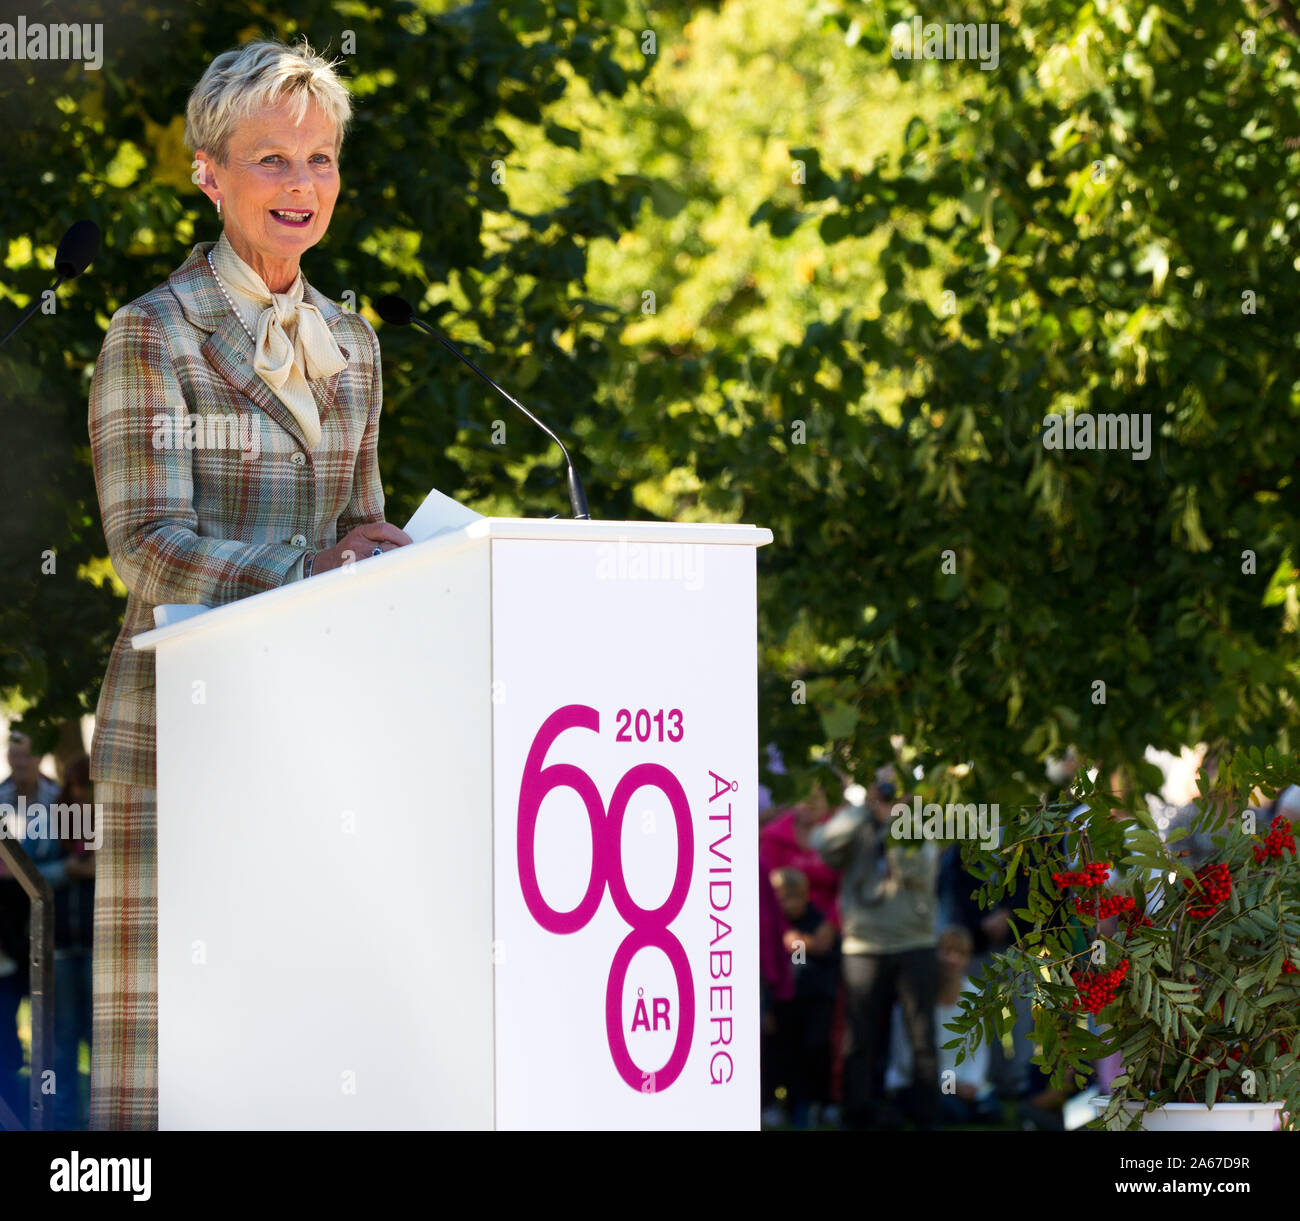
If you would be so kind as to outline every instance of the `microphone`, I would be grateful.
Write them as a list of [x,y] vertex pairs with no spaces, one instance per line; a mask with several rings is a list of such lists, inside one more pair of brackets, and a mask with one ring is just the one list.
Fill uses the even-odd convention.
[[384,323],[399,326],[412,325],[433,337],[507,401],[517,408],[552,439],[560,448],[567,466],[568,493],[575,520],[591,520],[583,487],[566,447],[557,435],[524,405],[500,386],[438,331],[417,316],[412,306],[402,298],[388,293],[373,302],[374,307]]
[[83,273],[98,253],[101,237],[100,228],[92,221],[83,219],[73,223],[64,235],[56,252],[55,269],[62,280],[72,279]]
[[[63,282],[74,278],[83,273],[97,254],[101,238],[100,228],[92,221],[83,219],[73,223],[63,236],[56,251],[55,266],[57,278],[50,291],[56,291]],[[41,304],[43,294],[38,296],[29,308],[0,340],[0,347],[34,314]]]

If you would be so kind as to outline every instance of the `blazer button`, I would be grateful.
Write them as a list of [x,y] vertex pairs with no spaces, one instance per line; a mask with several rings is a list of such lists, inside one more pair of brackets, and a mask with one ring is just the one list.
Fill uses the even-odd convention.
[[296,451],[292,453],[290,460],[293,465],[298,466],[303,466],[306,460],[306,455],[301,451]]
[[292,546],[305,547],[307,543],[306,535],[301,534],[295,534],[290,541]]

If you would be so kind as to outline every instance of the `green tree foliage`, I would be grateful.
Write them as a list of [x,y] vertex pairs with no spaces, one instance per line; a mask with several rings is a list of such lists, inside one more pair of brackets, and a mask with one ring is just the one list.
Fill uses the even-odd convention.
[[[895,224],[880,263],[886,285],[877,316],[855,309],[813,324],[771,362],[750,362],[731,418],[738,421],[705,477],[730,469],[746,484],[745,515],[778,530],[768,569],[765,621],[771,644],[797,630],[823,648],[768,676],[771,700],[802,661],[823,709],[841,704],[847,758],[882,754],[889,732],[903,732],[928,764],[974,762],[974,784],[1032,791],[1042,753],[1073,740],[1089,755],[1137,771],[1144,746],[1219,737],[1254,743],[1286,738],[1296,690],[1295,382],[1288,357],[1297,333],[1296,154],[1295,33],[1237,5],[1025,3],[931,6],[929,21],[1001,22],[1000,66],[940,122],[911,124],[896,164],[825,165],[810,146],[806,187],[777,191],[753,219],[775,234],[815,223],[828,246]],[[1150,456],[1044,448],[1045,415],[1065,411],[1149,414],[1154,438]],[[892,58],[888,21],[909,11],[887,4],[879,27],[860,32],[863,57],[918,79],[946,80],[975,66]],[[880,408],[876,383],[894,376],[906,387],[897,422]],[[761,482],[745,475],[761,460],[784,474]],[[781,717],[793,738],[811,727],[796,712]],[[943,272],[939,294],[918,274],[934,264]],[[806,420],[807,443],[790,443],[793,420]],[[913,238],[897,222],[908,216],[922,227]]]
[[[861,774],[901,733],[933,777],[970,763],[963,786],[1012,801],[1035,792],[1043,756],[1069,742],[1113,768],[1138,769],[1144,748],[1219,737],[1285,747],[1296,690],[1297,548],[1293,477],[1297,129],[1295,47],[1287,6],[1035,1],[927,5],[927,22],[999,22],[999,64],[895,58],[892,26],[914,10],[894,2],[736,0],[710,5],[541,0],[460,5],[304,0],[224,8],[124,0],[77,5],[77,19],[107,21],[105,69],[31,62],[0,77],[6,316],[47,285],[56,237],[76,214],[98,219],[108,239],[90,277],[63,290],[57,315],[36,318],[2,356],[7,489],[0,685],[52,719],[90,707],[119,612],[102,548],[85,447],[86,381],[111,311],[160,282],[216,224],[190,179],[180,120],[187,92],[213,54],[257,34],[305,35],[344,56],[359,111],[343,155],[344,188],[328,239],[304,261],[309,279],[336,300],[403,291],[575,443],[597,517],[749,520],[773,528],[777,543],[760,552],[761,730],[794,764],[824,755]],[[403,521],[430,484],[486,512],[544,515],[566,511],[554,448],[416,333],[383,331],[386,402],[381,455],[392,520]],[[1044,417],[1065,410],[1150,416],[1151,454],[1044,448]],[[57,550],[58,576],[39,576],[40,554]]]

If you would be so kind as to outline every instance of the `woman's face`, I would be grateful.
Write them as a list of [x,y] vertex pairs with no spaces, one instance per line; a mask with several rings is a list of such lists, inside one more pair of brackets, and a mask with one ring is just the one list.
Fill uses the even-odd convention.
[[195,152],[205,171],[201,187],[211,200],[221,199],[226,236],[240,257],[260,274],[273,293],[287,290],[296,278],[300,256],[325,236],[341,184],[335,151],[337,131],[334,121],[316,104],[309,105],[300,124],[294,124],[289,101],[252,114],[235,128],[228,145],[226,165],[215,164],[202,150]]

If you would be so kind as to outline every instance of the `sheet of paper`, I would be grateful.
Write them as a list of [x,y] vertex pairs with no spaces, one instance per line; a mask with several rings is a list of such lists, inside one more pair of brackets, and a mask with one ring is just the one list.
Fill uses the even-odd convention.
[[483,516],[465,507],[454,500],[433,489],[403,529],[417,543],[463,527],[477,520],[481,520]]

